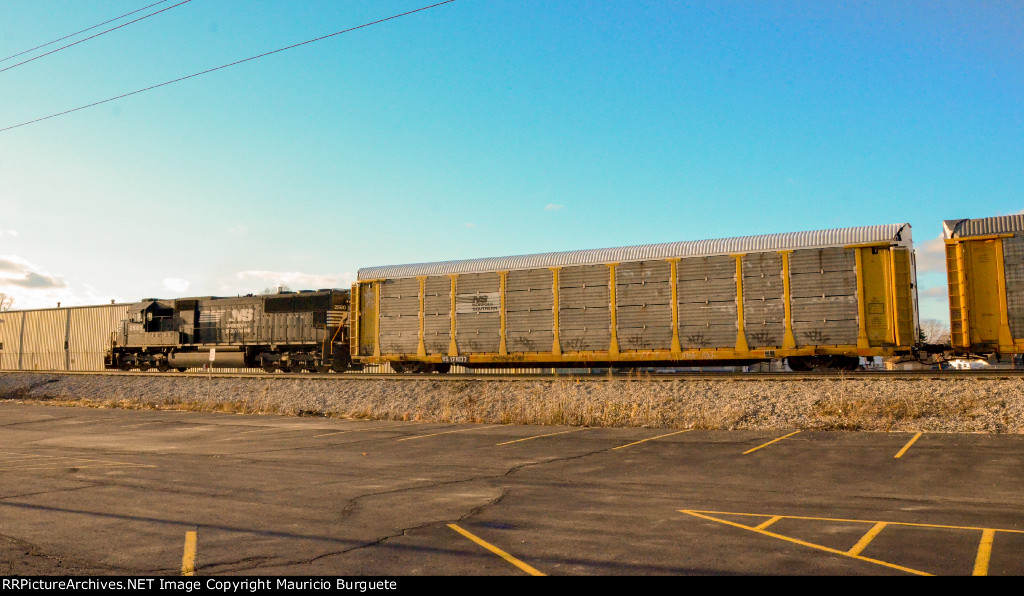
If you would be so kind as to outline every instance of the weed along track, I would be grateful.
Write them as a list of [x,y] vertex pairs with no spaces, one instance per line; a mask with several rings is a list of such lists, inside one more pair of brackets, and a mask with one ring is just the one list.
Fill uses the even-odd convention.
[[1017,433],[1024,432],[1024,378],[1014,376],[846,377],[738,379],[734,377],[684,379],[563,377],[540,379],[473,379],[353,378],[303,379],[133,375],[71,375],[56,373],[0,373],[0,399],[92,407],[182,410],[325,417],[465,423],[716,429],[787,429]]

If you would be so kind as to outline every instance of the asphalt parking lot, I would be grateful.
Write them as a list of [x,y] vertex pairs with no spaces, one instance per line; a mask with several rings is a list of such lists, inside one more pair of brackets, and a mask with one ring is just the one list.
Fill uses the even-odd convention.
[[1024,575],[1024,457],[1024,435],[1006,435],[551,427],[479,425],[51,407],[0,402],[0,574],[131,575],[227,574],[408,576],[413,575]]

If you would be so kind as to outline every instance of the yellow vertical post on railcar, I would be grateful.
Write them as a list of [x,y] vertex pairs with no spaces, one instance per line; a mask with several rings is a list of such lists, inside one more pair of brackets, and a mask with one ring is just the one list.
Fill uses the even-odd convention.
[[381,316],[381,305],[382,281],[377,281],[373,283],[375,294],[375,307],[376,313],[375,322],[374,345],[374,356],[378,357],[381,355],[380,338]]
[[553,317],[553,341],[552,352],[556,357],[561,355],[559,332],[560,323],[559,318],[560,301],[559,296],[559,275],[560,267],[551,267],[552,275],[553,303],[552,305]]
[[670,290],[671,298],[672,330],[672,336],[671,351],[674,356],[681,357],[681,346],[679,334],[678,290],[678,264],[681,259],[677,258],[668,259],[670,266],[670,280],[671,286]]
[[425,341],[425,292],[426,276],[419,276],[417,279],[419,283],[418,302],[419,300],[418,311],[418,332],[417,355],[422,358],[426,358]]
[[609,296],[610,306],[609,304],[610,314],[610,337],[609,354],[616,355],[620,353],[617,338],[617,304],[616,295],[616,267],[617,263],[607,263],[609,270],[610,288]]
[[778,251],[782,259],[783,294],[784,308],[784,335],[782,348],[787,349],[796,349],[796,344],[795,335],[793,331],[791,292],[790,265],[789,256],[794,251],[790,250]]
[[450,302],[450,333],[449,356],[458,356],[458,348],[456,338],[457,327],[456,323],[457,303],[457,274],[449,275],[451,285]]
[[506,292],[508,271],[500,271],[499,276],[500,306],[500,334],[499,355],[505,356],[508,354],[507,347],[507,324],[506,301]]
[[736,352],[747,352],[749,349],[745,334],[743,294],[742,271],[742,254],[735,254],[731,255],[736,261],[736,293],[737,315],[737,338],[735,348]]
[[355,357],[360,355],[359,351],[360,343],[360,320],[359,311],[361,302],[360,299],[360,286],[359,282],[354,282],[351,287],[350,298],[350,325],[349,344],[350,357]]
[[857,285],[858,313],[858,334],[857,345],[858,349],[866,349],[870,348],[870,343],[867,330],[868,325],[867,320],[865,276],[865,265],[864,261],[863,248],[855,249],[855,254]]

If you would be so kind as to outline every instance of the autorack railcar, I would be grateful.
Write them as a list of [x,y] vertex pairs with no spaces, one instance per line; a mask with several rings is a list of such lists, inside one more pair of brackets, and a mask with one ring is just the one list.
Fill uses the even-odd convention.
[[565,367],[738,365],[785,358],[792,369],[856,368],[860,357],[911,355],[918,338],[916,281],[910,224],[886,225],[506,257],[362,268],[352,289],[352,360],[369,364],[388,363],[397,371],[446,370],[452,363],[472,367]]
[[951,349],[958,354],[1024,354],[1024,215],[1014,215],[977,219],[946,220],[943,225],[944,231],[950,312]]

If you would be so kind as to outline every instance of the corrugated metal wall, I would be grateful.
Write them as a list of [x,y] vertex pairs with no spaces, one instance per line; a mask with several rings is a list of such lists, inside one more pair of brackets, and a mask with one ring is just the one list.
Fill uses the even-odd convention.
[[0,312],[0,370],[102,370],[104,354],[110,343],[111,333],[126,315],[129,304],[19,311]]

